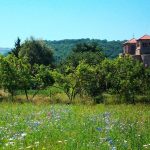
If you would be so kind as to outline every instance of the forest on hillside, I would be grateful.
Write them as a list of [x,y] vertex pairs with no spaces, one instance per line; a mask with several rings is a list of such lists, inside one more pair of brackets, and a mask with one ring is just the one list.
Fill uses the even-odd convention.
[[51,47],[53,48],[54,52],[54,56],[57,62],[59,62],[63,60],[71,53],[72,53],[72,49],[77,45],[75,44],[84,43],[89,43],[89,44],[94,42],[98,44],[100,46],[101,46],[105,55],[110,58],[115,58],[119,55],[118,54],[122,52],[122,44],[126,41],[118,41],[120,40],[114,41],[116,40],[111,41],[96,39],[92,39],[86,38],[88,39],[69,39],[57,41],[49,41],[45,40],[46,44]]
[[[119,41],[121,40],[114,41],[116,40],[111,41],[105,40],[96,39],[92,39],[86,38],[88,39],[74,39],[58,40],[51,41],[49,40],[44,40],[44,41],[47,45],[53,49],[54,57],[56,61],[56,63],[58,63],[62,61],[69,55],[72,53],[72,49],[77,45],[75,44],[84,43],[94,43],[92,42],[98,43],[98,45],[102,47],[103,51],[103,52],[107,57],[111,58],[115,58],[119,55],[118,54],[122,52],[122,44],[126,41]],[[11,51],[11,48],[0,48],[0,53],[4,55],[7,55],[8,52]]]

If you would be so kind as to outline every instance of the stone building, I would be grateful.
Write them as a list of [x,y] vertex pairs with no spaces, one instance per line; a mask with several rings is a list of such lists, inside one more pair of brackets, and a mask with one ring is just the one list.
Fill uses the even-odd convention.
[[123,54],[126,55],[126,54],[130,55],[134,58],[139,60],[143,62],[145,66],[150,66],[150,37],[149,35],[145,35],[141,37],[142,38],[136,39],[134,38],[128,41],[123,44]]
[[135,55],[136,47],[137,40],[134,38],[124,43],[123,50],[125,55],[126,54]]

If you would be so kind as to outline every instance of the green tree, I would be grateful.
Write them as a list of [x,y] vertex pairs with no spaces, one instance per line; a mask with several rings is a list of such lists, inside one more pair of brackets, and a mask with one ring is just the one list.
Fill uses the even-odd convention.
[[143,84],[142,82],[143,86],[142,85],[143,89],[143,95],[146,95],[147,97],[147,101],[150,102],[150,83],[149,85],[150,81],[150,67],[146,67],[144,70],[143,79]]
[[33,39],[35,38],[30,38],[30,40],[26,40],[21,46],[20,52],[19,53],[19,57],[27,57],[32,67],[34,64],[38,64],[40,65],[42,64],[47,66],[49,65],[53,66],[53,60],[54,62],[53,56],[53,52],[51,48],[46,45],[47,44],[43,42],[45,41],[37,40]]
[[77,73],[79,80],[80,93],[81,92],[86,93],[94,99],[95,103],[98,103],[103,102],[102,94],[104,91],[105,90],[104,77],[101,71],[100,69],[99,71],[98,65],[96,66],[92,66],[88,64],[83,61],[81,62],[80,63],[77,68]]
[[10,54],[14,54],[18,59],[19,51],[20,53],[21,44],[21,40],[18,36],[16,43],[15,41],[15,48],[11,50],[13,51],[10,52]]
[[75,44],[77,45],[73,48],[73,52],[77,53],[90,52],[102,52],[103,48],[102,50],[102,47],[99,46],[98,43],[94,42],[90,43],[81,43]]
[[[75,97],[79,92],[79,79],[76,73],[76,70],[74,70],[68,66],[65,71],[66,73],[63,74],[55,70],[54,72],[53,70],[53,77],[55,78],[56,84],[58,84],[60,88],[62,88],[65,93],[68,97],[70,101],[70,103],[72,103]],[[69,70],[69,74],[68,72]]]
[[24,90],[26,97],[27,101],[29,101],[28,90],[31,89],[32,83],[33,85],[32,78],[31,65],[29,64],[26,58],[21,58],[23,59],[18,59],[17,62],[16,67],[16,71],[19,77],[17,81],[18,81],[18,86],[19,90]]
[[12,56],[12,55],[7,56],[9,57],[0,57],[0,78],[1,76],[0,81],[1,86],[4,90],[8,90],[8,91],[11,95],[12,99],[12,101],[15,93],[15,92],[18,88],[18,82],[19,76],[16,70],[16,66],[17,58]]
[[53,85],[55,81],[52,75],[52,73],[50,69],[50,67],[42,65],[35,64],[33,67],[32,72],[32,88],[35,89],[35,93],[33,94],[32,99],[37,95],[40,90],[44,89],[49,86],[52,86]]
[[64,89],[66,89],[65,93],[69,96],[67,97],[71,97],[70,99],[74,98],[76,96],[74,95],[80,94],[80,96],[83,96],[83,94],[87,94],[94,98],[94,99],[96,102],[101,101],[101,89],[103,85],[102,86],[101,77],[97,72],[96,67],[105,57],[103,53],[101,52],[103,51],[101,47],[96,43],[80,43],[75,46],[73,50],[73,53],[60,65],[59,70],[62,75],[64,80],[63,79],[64,84],[62,83],[60,83],[64,85]]
[[96,43],[89,44],[85,43],[80,43],[82,44],[77,44],[73,50],[73,53],[68,56],[65,61],[62,62],[59,67],[62,73],[63,73],[63,72],[67,66],[70,66],[74,68],[74,69],[79,65],[80,61],[86,61],[84,62],[90,65],[96,66],[98,64],[103,60],[104,60],[105,56],[104,56],[102,48]]
[[[8,91],[12,96],[12,101],[14,96],[14,95],[17,90],[24,90],[26,97],[27,101],[32,101],[32,100],[36,95],[39,91],[39,90],[44,89],[49,86],[53,85],[54,81],[53,76],[52,78],[50,67],[42,65],[35,64],[35,65],[31,67],[26,58],[17,58],[13,55],[9,55],[6,57],[0,57],[0,77],[1,75],[0,82],[0,86],[4,89],[8,90]],[[29,89],[34,89],[35,91],[31,99],[29,99],[28,92]]]
[[114,92],[115,93],[119,95],[120,97],[124,97],[126,102],[131,103],[135,103],[135,95],[141,93],[142,93],[144,84],[143,85],[144,73],[144,65],[138,61],[135,60],[129,56],[122,58],[118,58],[113,61],[113,68],[114,68],[112,73],[109,79],[110,81],[111,79],[111,88]]
[[116,69],[114,65],[114,60],[108,59],[107,58],[105,59],[100,63],[97,65],[97,69],[99,73],[100,71],[101,75],[102,77],[103,75],[103,85],[105,86],[103,86],[106,92],[107,91],[108,91],[112,85],[111,84],[111,83],[113,79],[114,73],[116,72],[115,68]]

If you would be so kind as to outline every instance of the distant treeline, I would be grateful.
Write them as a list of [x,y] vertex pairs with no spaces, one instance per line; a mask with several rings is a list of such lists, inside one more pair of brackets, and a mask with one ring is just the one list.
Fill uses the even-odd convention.
[[[52,41],[45,40],[44,42],[46,42],[47,46],[51,47],[53,49],[54,53],[54,57],[56,61],[56,63],[58,63],[66,58],[71,52],[72,54],[72,49],[77,45],[75,44],[84,43],[94,43],[92,42],[98,43],[98,45],[102,47],[103,51],[104,54],[109,58],[115,58],[119,55],[118,54],[122,52],[122,44],[126,41],[119,41],[121,40],[114,41],[116,40],[111,41],[95,39],[91,39],[87,38],[88,39],[68,39],[64,40]],[[5,49],[0,49],[0,53],[5,55],[12,49],[8,49],[9,48]]]
[[122,52],[122,44],[126,41],[118,41],[120,40],[114,41],[115,40],[111,41],[95,39],[91,39],[87,38],[88,39],[69,39],[57,41],[45,41],[47,45],[53,48],[54,52],[54,56],[57,62],[59,62],[63,60],[71,53],[73,48],[74,48],[76,44],[83,43],[89,43],[89,44],[94,42],[98,44],[98,45],[102,47],[103,51],[103,52],[107,57],[111,58],[115,58],[119,55],[118,54]]

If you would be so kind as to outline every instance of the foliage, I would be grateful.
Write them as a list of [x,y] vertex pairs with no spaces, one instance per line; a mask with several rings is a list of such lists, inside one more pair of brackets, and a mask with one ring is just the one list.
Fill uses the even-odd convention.
[[85,92],[94,99],[96,103],[102,102],[103,101],[102,98],[102,92],[104,91],[104,87],[102,86],[104,86],[103,77],[101,73],[96,66],[92,66],[88,64],[83,61],[81,62],[80,63],[77,68],[77,74],[79,78],[80,83],[79,88],[80,86],[80,93],[83,92],[83,93]]
[[19,84],[18,83],[19,76],[17,72],[16,71],[16,66],[17,68],[16,64],[17,60],[16,57],[12,57],[11,55],[7,57],[6,58],[1,56],[0,59],[0,85],[5,91],[7,88],[8,92],[10,92],[12,96],[12,100],[13,98],[13,97],[15,93],[15,92],[18,88]]
[[[52,41],[45,41],[43,42],[47,44],[46,45],[52,49],[53,49],[54,59],[55,59],[55,63],[58,64],[62,61],[64,61],[72,52],[72,51],[76,44],[82,43],[86,43],[89,44],[94,42],[98,43],[99,46],[102,47],[104,54],[108,57],[112,59],[117,57],[119,53],[122,53],[122,44],[126,41],[111,41],[95,39],[70,39],[66,40]],[[9,50],[3,51],[3,50],[1,51],[0,49],[0,53],[6,53],[11,50],[7,49]]]
[[96,66],[98,64],[104,59],[104,55],[102,53],[98,52],[94,53],[95,52],[86,52],[80,53],[81,52],[77,53],[74,53],[67,57],[66,60],[61,63],[58,67],[59,68],[63,71],[66,67],[67,66],[73,66],[71,67],[75,68],[79,65],[80,61],[83,61],[84,60],[87,64]]
[[[75,67],[72,63],[66,64],[61,68],[60,72],[67,80],[66,82],[64,79],[63,84],[64,84],[68,85],[74,81],[76,81],[76,90],[79,95],[87,94],[93,98],[97,103],[102,102],[103,100],[102,96],[104,92],[109,92],[113,94],[116,94],[118,103],[123,101],[121,100],[125,100],[125,102],[130,103],[135,103],[135,95],[139,94],[143,94],[147,92],[147,96],[148,95],[150,90],[149,81],[150,71],[149,67],[145,68],[143,64],[138,61],[135,60],[129,56],[119,58],[117,58],[113,60],[110,60],[106,58],[104,60],[100,61],[96,64],[91,64],[86,62],[88,61],[84,60],[78,62]],[[66,77],[69,77],[72,76],[72,78],[68,78]]]
[[61,71],[63,74],[64,70],[68,70],[67,68],[69,67],[75,70],[78,65],[79,65],[81,61],[83,61],[88,64],[90,65],[94,65],[95,66],[105,58],[104,54],[102,52],[102,48],[97,45],[99,44],[95,43],[88,44],[84,43],[79,43],[81,44],[78,44],[74,47],[73,52],[73,53],[68,56],[58,67]]
[[94,42],[92,43],[88,44],[90,43],[80,43],[76,44],[74,48],[73,47],[73,52],[76,53],[90,52],[101,52],[102,50],[102,48],[97,44],[99,43]]
[[97,43],[99,47],[102,47],[104,53],[107,57],[112,58],[116,58],[120,52],[121,54],[122,52],[122,44],[126,41],[109,41],[105,40],[91,39],[69,39],[71,40],[67,39],[69,40],[52,41],[44,41],[46,42],[48,46],[52,47],[54,50],[54,56],[57,64],[61,63],[60,62],[65,60],[67,56],[68,57],[71,54],[73,49],[74,49],[77,44],[78,44],[87,43],[85,44]]
[[78,93],[79,92],[78,90],[79,86],[78,88],[79,84],[78,86],[79,81],[78,77],[76,73],[77,72],[72,70],[72,72],[68,74],[69,73],[65,74],[62,74],[57,71],[54,71],[53,74],[53,78],[54,76],[56,83],[60,86],[58,87],[62,87],[62,88],[68,97],[70,101],[70,103],[72,102],[75,97]]
[[21,40],[18,36],[16,43],[15,41],[15,48],[12,49],[10,53],[9,51],[9,54],[14,54],[18,59],[19,55],[19,54],[21,46]]
[[37,93],[40,90],[52,85],[53,85],[54,81],[50,72],[50,68],[43,65],[39,65],[37,64],[32,67],[31,66],[28,62],[26,58],[19,59],[12,55],[8,55],[7,57],[0,57],[0,74],[1,78],[0,79],[0,83],[1,87],[7,90],[11,93],[13,99],[14,93],[15,95],[16,90],[24,90],[27,100],[29,100],[28,97],[28,90],[33,88],[37,90],[37,92],[34,93],[33,98]]
[[45,43],[44,42],[39,40],[35,40],[34,38],[29,39],[31,40],[26,40],[21,46],[20,52],[19,53],[19,57],[27,57],[29,61],[29,63],[33,66],[34,64],[38,64],[41,65],[41,64],[45,65],[49,65],[53,66],[53,53],[51,48],[47,47]]
[[115,94],[119,94],[120,97],[125,97],[125,100],[128,102],[135,103],[135,94],[141,93],[143,92],[144,80],[144,76],[145,72],[143,64],[138,61],[135,60],[129,56],[126,57],[120,58],[118,58],[112,61],[108,64],[107,62],[107,66],[106,69],[110,68],[109,64],[110,66],[111,64],[111,72],[110,70],[107,76],[108,82],[111,86],[110,87]]
[[72,54],[69,55],[56,69],[52,71],[51,66],[52,68],[53,55],[51,49],[44,43],[38,40],[31,38],[30,40],[26,40],[21,46],[20,43],[20,39],[16,42],[14,50],[16,50],[16,55],[19,51],[19,57],[17,55],[0,56],[0,76],[1,74],[0,82],[0,86],[4,89],[11,93],[12,98],[16,91],[21,90],[25,91],[26,99],[29,100],[28,93],[29,89],[35,91],[31,99],[40,91],[54,84],[63,91],[68,97],[71,104],[76,96],[89,96],[97,103],[103,102],[103,97],[104,93],[108,93],[115,95],[118,102],[135,103],[135,97],[137,94],[140,95],[146,94],[150,100],[150,87],[149,83],[150,73],[150,67],[144,67],[144,65],[138,61],[129,56],[119,57],[115,59],[110,59],[105,56],[103,48],[97,43],[95,41],[87,40],[89,42],[86,43],[81,40],[80,43],[76,43],[72,49]]
[[53,85],[54,83],[55,82],[53,76],[52,78],[52,74],[49,67],[42,65],[38,66],[40,65],[35,64],[32,69],[32,88],[37,90],[33,95],[32,99],[33,97],[34,99],[34,97],[39,91],[40,90],[44,89],[49,86]]

